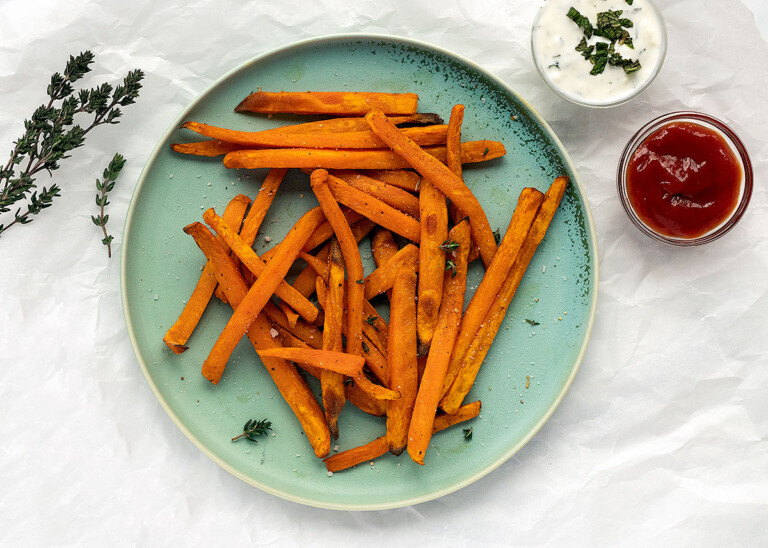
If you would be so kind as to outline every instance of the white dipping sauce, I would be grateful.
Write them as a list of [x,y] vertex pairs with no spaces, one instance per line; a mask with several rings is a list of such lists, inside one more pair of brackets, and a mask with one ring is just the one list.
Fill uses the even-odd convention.
[[[542,75],[555,90],[571,101],[597,106],[607,106],[622,103],[647,86],[657,73],[663,60],[666,47],[666,36],[663,22],[657,8],[647,0],[635,0],[631,6],[624,0],[550,0],[540,10],[533,28],[532,43],[534,58]],[[621,18],[627,18],[633,22],[633,26],[627,30],[634,44],[634,49],[616,44],[615,51],[625,58],[640,61],[642,68],[628,76],[621,67],[608,65],[602,74],[590,75],[593,65],[574,49],[585,36],[583,30],[566,15],[572,6],[596,26],[598,13],[610,10],[622,10]],[[586,41],[591,45],[598,41],[608,42],[603,38],[594,36]]]

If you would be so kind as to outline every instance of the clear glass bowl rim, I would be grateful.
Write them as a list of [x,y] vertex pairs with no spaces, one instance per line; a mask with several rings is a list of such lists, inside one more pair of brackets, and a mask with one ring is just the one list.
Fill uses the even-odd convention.
[[[753,189],[753,169],[749,155],[742,141],[730,127],[720,120],[710,115],[694,111],[675,111],[658,117],[650,121],[637,131],[627,144],[622,154],[618,165],[617,176],[617,189],[622,206],[632,222],[641,232],[654,239],[670,245],[684,247],[702,245],[713,241],[721,237],[732,229],[744,215],[750,201]],[[635,212],[630,202],[626,188],[626,171],[629,161],[637,148],[649,135],[661,127],[675,121],[687,121],[700,122],[715,128],[733,146],[741,163],[744,177],[744,186],[740,201],[728,219],[717,229],[700,237],[687,239],[670,237],[657,232],[646,225]]]
[[597,102],[581,101],[575,98],[569,96],[563,92],[547,77],[543,66],[539,62],[536,55],[536,49],[534,41],[534,32],[545,7],[546,3],[540,7],[534,20],[531,33],[531,52],[535,66],[540,76],[548,86],[551,89],[563,98],[574,104],[587,107],[596,108],[608,108],[618,106],[626,103],[635,98],[648,88],[658,75],[661,70],[665,60],[668,42],[666,24],[663,15],[654,0],[645,0],[650,4],[660,23],[662,40],[661,40],[659,61],[647,81],[637,88],[630,94],[613,101],[605,102]]

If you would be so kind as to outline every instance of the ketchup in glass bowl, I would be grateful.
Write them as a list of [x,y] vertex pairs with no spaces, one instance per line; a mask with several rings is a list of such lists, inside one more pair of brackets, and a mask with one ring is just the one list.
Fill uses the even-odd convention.
[[722,122],[708,115],[694,112],[675,112],[657,118],[639,130],[627,145],[620,161],[617,178],[619,195],[623,206],[630,218],[641,231],[656,239],[669,244],[681,246],[699,245],[715,240],[730,230],[743,215],[751,197],[753,183],[751,163],[747,151],[736,134]]

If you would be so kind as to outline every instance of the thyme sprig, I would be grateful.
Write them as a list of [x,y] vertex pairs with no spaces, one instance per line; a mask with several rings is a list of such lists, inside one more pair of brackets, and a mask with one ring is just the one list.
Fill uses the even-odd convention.
[[377,317],[373,315],[369,315],[366,320],[366,323],[369,325],[377,332],[379,331],[379,327],[377,325],[378,318]]
[[109,203],[107,194],[113,190],[115,182],[121,171],[126,161],[122,155],[116,153],[108,166],[104,171],[102,175],[103,181],[96,180],[96,186],[97,190],[96,199],[96,204],[99,208],[99,216],[91,216],[93,223],[102,229],[104,237],[101,241],[108,248],[108,257],[111,258],[111,244],[113,240],[113,236],[107,234],[106,225],[110,216],[105,214],[105,208]]
[[459,243],[455,241],[450,240],[446,240],[440,245],[440,249],[445,252],[458,250],[457,249],[459,248]]
[[266,419],[259,420],[253,419],[249,419],[245,424],[243,428],[243,433],[240,434],[232,438],[233,442],[242,438],[246,438],[256,443],[258,442],[257,437],[264,435],[271,429],[271,422]]
[[[11,212],[14,205],[18,204],[12,220],[6,224],[0,224],[0,235],[16,224],[29,224],[42,210],[51,206],[54,199],[60,196],[61,188],[54,183],[37,191],[36,176],[42,171],[50,172],[59,169],[61,160],[68,158],[71,151],[83,145],[87,134],[96,127],[106,124],[117,124],[122,114],[121,108],[134,103],[139,94],[144,73],[140,70],[134,70],[128,73],[121,84],[114,87],[107,82],[89,89],[79,89],[76,93],[73,85],[91,70],[94,54],[88,50],[76,56],[70,56],[63,73],[54,73],[47,88],[48,102],[38,107],[29,119],[24,122],[25,132],[14,144],[8,162],[0,170],[0,214]],[[75,117],[81,114],[92,115],[85,127],[75,123]]]

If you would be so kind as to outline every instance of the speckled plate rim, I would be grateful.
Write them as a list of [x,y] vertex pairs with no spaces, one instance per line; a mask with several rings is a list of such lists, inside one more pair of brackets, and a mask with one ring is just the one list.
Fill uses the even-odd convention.
[[[212,83],[180,113],[160,139],[146,162],[135,187],[130,201],[123,230],[124,239],[120,255],[121,297],[124,319],[133,350],[145,378],[158,401],[175,424],[194,445],[223,469],[245,482],[263,491],[293,502],[320,508],[338,510],[381,510],[408,506],[436,499],[456,491],[473,483],[496,469],[518,452],[542,427],[554,412],[571,386],[583,360],[591,335],[596,313],[598,289],[598,254],[596,232],[590,206],[574,165],[561,142],[549,125],[528,102],[503,81],[471,61],[452,52],[429,43],[393,35],[349,33],[317,37],[292,43],[260,55],[229,71]],[[573,176],[570,182],[576,186],[583,201],[591,246],[594,251],[591,260],[593,287],[588,324],[583,342],[569,376],[560,392],[541,418],[528,433],[499,458],[474,474],[444,489],[394,502],[361,504],[327,504],[276,489],[262,483],[244,474],[214,454],[185,427],[158,389],[142,356],[131,321],[131,306],[127,299],[126,270],[127,248],[125,237],[129,231],[139,195],[146,181],[149,169],[168,140],[199,102],[203,101],[223,82],[254,64],[259,63],[271,57],[284,54],[292,50],[314,44],[323,44],[350,39],[389,41],[433,51],[454,58],[475,70],[499,86],[525,107],[546,132]]]

